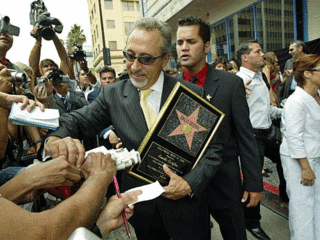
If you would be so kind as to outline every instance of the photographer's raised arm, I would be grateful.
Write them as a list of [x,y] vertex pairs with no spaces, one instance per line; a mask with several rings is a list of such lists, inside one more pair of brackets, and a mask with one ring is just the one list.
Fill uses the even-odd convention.
[[55,33],[55,37],[53,39],[54,44],[58,53],[59,57],[61,61],[60,64],[60,68],[64,73],[69,75],[70,79],[75,79],[75,77],[72,63],[68,57],[67,51],[66,50],[62,43],[56,34]]
[[85,72],[88,77],[89,80],[91,84],[95,84],[97,83],[97,79],[96,78],[89,69],[87,65],[87,61],[85,60],[79,62],[81,69]]
[[[36,78],[41,76],[39,64],[40,63],[41,47],[42,40],[41,36],[37,36],[35,37],[36,41],[35,44],[30,53],[29,60],[29,66],[33,69],[35,77],[36,80]],[[38,29],[38,24],[36,24],[32,30],[30,34],[33,35],[37,33]]]

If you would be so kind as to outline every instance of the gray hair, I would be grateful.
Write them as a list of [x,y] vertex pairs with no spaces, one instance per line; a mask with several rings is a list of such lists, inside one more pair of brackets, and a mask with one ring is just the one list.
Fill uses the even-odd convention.
[[308,52],[309,54],[309,49],[306,45],[302,40],[296,40],[298,41],[291,42],[290,45],[295,44],[296,44],[297,49],[298,48],[302,46],[303,48],[303,50],[302,51],[307,54]]
[[164,22],[154,18],[142,18],[136,21],[133,29],[129,36],[130,38],[131,33],[136,29],[143,29],[149,31],[158,30],[162,36],[163,40],[162,38],[163,43],[161,48],[163,56],[164,54],[170,53],[172,40],[171,28],[168,24]]
[[241,56],[244,54],[250,54],[251,49],[251,45],[255,43],[259,43],[258,42],[257,40],[248,40],[240,44],[239,48],[237,52],[237,58],[240,62],[241,60]]

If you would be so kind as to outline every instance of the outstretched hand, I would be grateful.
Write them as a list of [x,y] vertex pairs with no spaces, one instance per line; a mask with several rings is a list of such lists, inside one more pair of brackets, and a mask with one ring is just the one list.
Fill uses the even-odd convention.
[[72,137],[67,137],[62,139],[58,137],[54,136],[50,136],[52,137],[49,137],[47,142],[44,148],[45,148],[46,155],[47,154],[53,158],[59,157],[60,156],[64,156],[67,158],[68,162],[77,167],[80,168],[83,163],[85,154],[85,150],[84,147],[81,142],[77,139],[71,138]]

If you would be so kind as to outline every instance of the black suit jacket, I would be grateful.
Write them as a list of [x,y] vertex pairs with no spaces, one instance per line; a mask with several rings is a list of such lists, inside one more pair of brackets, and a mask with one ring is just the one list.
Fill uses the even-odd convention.
[[[106,87],[102,88],[101,93],[97,99],[88,106],[65,115],[60,118],[60,126],[52,135],[58,136],[63,138],[69,136],[80,139],[91,136],[97,133],[112,124],[127,150],[137,149],[148,131],[148,129],[140,103],[138,90],[133,86],[130,80],[125,80]],[[135,228],[142,228],[148,231],[151,227],[152,220],[155,212],[160,212],[161,217],[167,230],[173,239],[206,239],[209,233],[209,215],[207,212],[207,205],[203,202],[206,200],[202,196],[207,185],[211,180],[214,174],[218,169],[222,161],[220,154],[223,146],[218,143],[211,144],[197,166],[189,173],[182,177],[190,184],[195,195],[193,198],[187,197],[175,201],[160,197],[154,200],[140,203],[136,205],[134,216],[130,220]],[[162,107],[171,92],[177,81],[177,80],[165,74],[163,89],[161,100]],[[124,173],[122,181],[122,191],[147,184],[141,180]],[[196,85],[184,81],[180,81],[201,96],[205,95],[202,88]]]
[[[243,193],[238,158],[240,155],[241,168],[243,175],[243,187],[245,190],[259,192],[263,190],[263,185],[261,173],[261,169],[258,150],[249,116],[249,110],[246,99],[244,85],[242,79],[235,75],[225,71],[221,71],[209,66],[204,87],[207,96],[210,100],[210,103],[226,114],[219,128],[220,135],[224,136],[223,163],[220,170],[214,176],[207,190],[210,201],[211,208],[218,209],[240,206]],[[183,72],[176,76],[183,80]]]

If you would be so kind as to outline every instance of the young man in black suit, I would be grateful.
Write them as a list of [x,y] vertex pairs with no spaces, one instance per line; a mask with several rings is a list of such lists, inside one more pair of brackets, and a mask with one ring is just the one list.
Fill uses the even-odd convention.
[[[177,34],[177,53],[184,70],[177,77],[186,81],[192,81],[201,86],[205,89],[207,100],[216,107],[225,113],[225,117],[220,127],[223,131],[226,138],[223,153],[223,162],[221,168],[214,176],[207,188],[207,195],[209,198],[209,209],[210,213],[219,224],[221,232],[224,238],[232,240],[240,239],[242,240],[247,239],[246,234],[244,216],[242,203],[246,201],[246,207],[252,207],[257,205],[261,198],[263,189],[261,171],[258,151],[249,117],[249,111],[246,99],[245,88],[242,79],[231,73],[215,69],[206,63],[206,56],[210,49],[210,30],[209,25],[199,18],[193,17],[189,17],[179,20]],[[240,155],[241,168],[243,175],[243,185],[241,181],[238,157]]]
[[[103,88],[97,99],[89,105],[65,115],[60,118],[60,126],[48,139],[45,150],[49,156],[67,155],[70,162],[80,167],[84,157],[84,150],[78,139],[91,136],[97,133],[112,124],[123,144],[128,150],[137,149],[150,128],[140,103],[139,94],[145,90],[152,89],[147,101],[156,117],[178,80],[165,74],[161,71],[169,61],[171,44],[171,29],[167,24],[152,18],[143,18],[136,22],[134,29],[128,38],[124,52],[126,59],[126,67],[130,78]],[[210,230],[209,217],[204,190],[209,181],[217,171],[222,161],[220,155],[223,145],[212,140],[201,160],[193,170],[181,177],[172,172],[168,167],[163,166],[163,170],[170,178],[169,185],[164,187],[165,193],[160,197],[153,200],[139,203],[135,207],[135,214],[129,221],[134,227],[139,240],[161,239],[190,240],[210,239]],[[123,191],[146,184],[145,182],[124,172],[121,189]],[[203,89],[187,82],[179,81],[201,96],[204,96]]]

